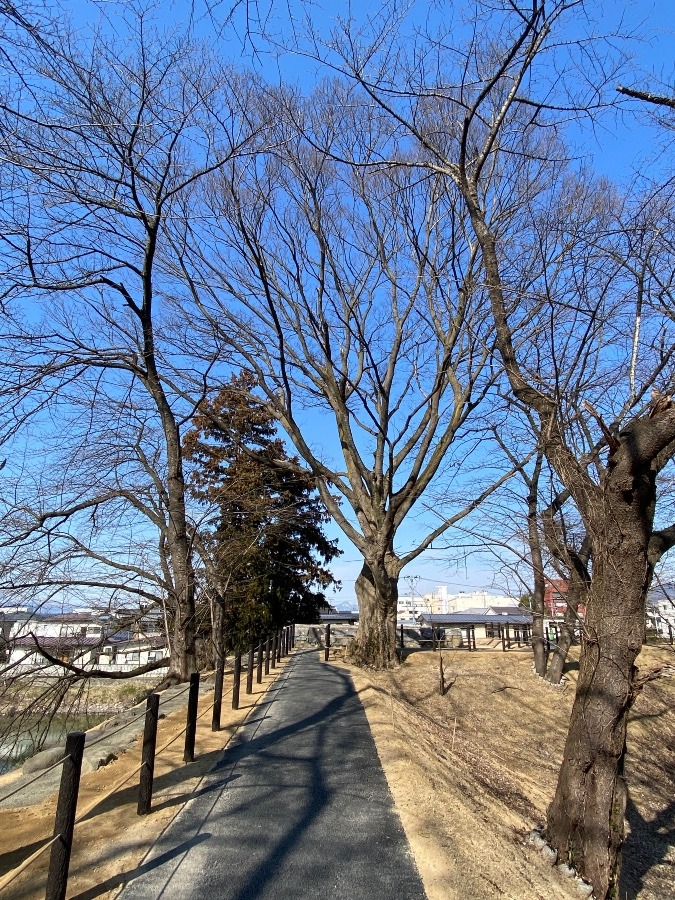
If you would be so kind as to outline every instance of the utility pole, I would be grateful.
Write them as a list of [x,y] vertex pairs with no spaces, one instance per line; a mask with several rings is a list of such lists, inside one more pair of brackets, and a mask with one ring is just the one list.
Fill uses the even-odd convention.
[[420,575],[409,575],[404,577],[408,584],[409,589],[412,603],[412,614],[415,619],[417,611],[415,605],[415,593],[417,584],[420,579]]

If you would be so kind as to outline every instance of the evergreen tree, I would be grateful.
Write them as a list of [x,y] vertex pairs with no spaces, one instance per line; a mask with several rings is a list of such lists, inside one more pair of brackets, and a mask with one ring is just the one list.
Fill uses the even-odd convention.
[[272,417],[254,396],[255,379],[249,372],[234,377],[209,404],[202,404],[184,441],[184,450],[193,467],[190,474],[191,494],[206,507],[207,514],[196,538],[205,564],[204,572],[212,596],[216,596],[222,608],[222,624],[231,646],[243,646],[250,638],[291,621],[315,621],[319,612],[327,606],[324,590],[336,581],[325,565],[339,554],[336,542],[327,539],[322,528],[330,517],[316,491],[311,473],[299,465],[298,459],[289,457],[279,437]]

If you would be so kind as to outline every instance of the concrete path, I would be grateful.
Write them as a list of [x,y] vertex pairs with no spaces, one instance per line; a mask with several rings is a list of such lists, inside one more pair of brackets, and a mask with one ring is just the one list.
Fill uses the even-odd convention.
[[425,900],[425,895],[378,758],[363,707],[348,676],[321,662],[316,651],[297,652],[209,775],[202,780],[195,797],[178,814],[120,895],[120,900],[156,900],[160,898],[207,900],[314,900],[323,896],[348,900]]

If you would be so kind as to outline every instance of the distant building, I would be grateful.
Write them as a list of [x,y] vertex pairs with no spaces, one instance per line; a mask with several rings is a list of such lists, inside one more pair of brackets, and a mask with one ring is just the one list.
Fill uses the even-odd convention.
[[50,661],[45,655],[85,670],[99,669],[115,672],[130,671],[147,663],[167,658],[167,666],[169,653],[165,636],[147,622],[145,629],[136,622],[131,630],[112,615],[90,610],[69,613],[24,615],[14,621],[7,639],[4,663],[15,674],[38,672],[44,675],[57,676],[63,673],[63,669]]
[[399,596],[397,610],[397,618],[399,623],[406,624],[413,624],[422,616],[451,614],[475,609],[484,612],[489,608],[518,607],[518,600],[504,595],[494,595],[484,591],[460,592],[451,596],[446,586],[440,584],[434,591],[420,596],[413,596],[407,595]]
[[675,583],[668,583],[651,589],[648,594],[647,601],[647,628],[653,630],[661,637],[671,640],[675,639]]
[[483,591],[461,592],[446,597],[445,608],[438,611],[445,614],[464,612],[468,610],[480,610],[484,613],[488,608],[505,607],[519,607],[518,600],[504,595],[494,595],[482,590]]
[[568,582],[563,579],[552,579],[546,582],[544,596],[544,604],[547,615],[551,618],[562,618],[565,614],[567,610],[567,604]]
[[419,596],[403,595],[399,595],[397,603],[397,622],[404,624],[411,624],[415,623],[419,615],[427,611],[428,604],[423,597]]
[[[544,595],[544,605],[547,616],[552,620],[558,620],[564,617],[568,609],[567,598],[569,585],[566,579],[549,579],[546,583]],[[585,614],[585,603],[579,603],[577,611],[577,615],[582,619]]]
[[19,606],[13,607],[5,606],[0,609],[0,664],[8,662],[9,650],[9,642],[11,633],[17,622],[27,620],[32,613],[32,609],[27,606]]

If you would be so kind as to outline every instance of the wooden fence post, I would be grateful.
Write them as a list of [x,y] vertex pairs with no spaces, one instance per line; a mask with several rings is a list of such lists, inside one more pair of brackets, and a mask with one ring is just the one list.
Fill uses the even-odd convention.
[[225,658],[223,653],[217,660],[214,678],[214,702],[212,710],[212,731],[219,731],[221,719]]
[[331,643],[331,626],[329,622],[326,626],[325,635],[325,643],[324,660],[327,662],[329,659],[329,654]]
[[187,719],[187,724],[185,736],[184,755],[184,763],[194,762],[195,739],[196,735],[198,704],[200,676],[198,672],[190,675],[190,684],[188,696]]
[[255,653],[255,644],[251,641],[248,648],[247,667],[246,694],[250,695],[253,691],[254,659]]
[[441,696],[444,696],[445,690],[444,670],[442,652],[439,655],[439,692]]
[[262,679],[264,656],[264,642],[262,637],[259,637],[257,652],[256,684],[262,684]]
[[271,659],[271,668],[274,669],[276,668],[277,660],[277,647],[278,633],[274,632],[272,636],[272,648]]
[[278,630],[277,635],[277,657],[276,661],[280,664],[281,660],[281,634],[282,634],[281,630]]
[[237,652],[235,656],[234,663],[233,685],[232,702],[232,709],[237,710],[239,707],[240,683],[241,675],[241,653]]
[[73,732],[67,735],[65,750],[66,758],[63,763],[53,835],[59,839],[52,845],[45,900],[65,900],[73,838],[77,801],[85,739],[85,733]]
[[265,662],[264,671],[265,675],[269,675],[270,667],[271,643],[271,636],[268,634],[265,641]]
[[291,626],[291,646],[294,650],[295,646],[295,624],[294,622]]
[[160,695],[153,693],[147,698],[142,750],[142,765],[140,773],[137,815],[147,815],[151,809],[155,757]]

